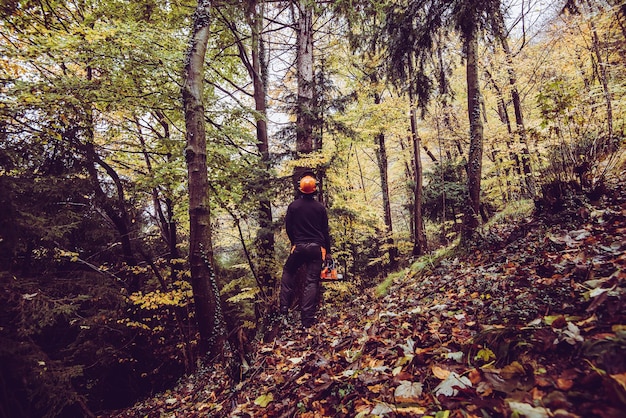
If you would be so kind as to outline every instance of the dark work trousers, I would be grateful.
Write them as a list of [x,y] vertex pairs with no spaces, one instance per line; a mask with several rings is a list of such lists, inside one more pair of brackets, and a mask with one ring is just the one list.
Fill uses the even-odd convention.
[[296,274],[299,268],[304,264],[306,267],[306,275],[301,302],[301,318],[302,324],[306,327],[311,326],[315,321],[315,317],[318,302],[320,285],[320,275],[322,267],[322,248],[319,244],[297,244],[293,249],[286,261],[283,270],[280,292],[280,307],[282,312],[285,312],[290,306],[293,300],[294,292],[297,285]]

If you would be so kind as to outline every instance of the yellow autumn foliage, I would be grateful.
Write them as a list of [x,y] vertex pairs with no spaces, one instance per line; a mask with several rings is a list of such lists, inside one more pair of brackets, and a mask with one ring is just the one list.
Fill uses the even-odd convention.
[[187,281],[178,281],[174,283],[174,288],[166,292],[158,290],[146,293],[141,292],[137,292],[130,295],[129,298],[132,303],[142,309],[149,310],[156,310],[168,306],[185,306],[189,303],[193,296],[191,286]]

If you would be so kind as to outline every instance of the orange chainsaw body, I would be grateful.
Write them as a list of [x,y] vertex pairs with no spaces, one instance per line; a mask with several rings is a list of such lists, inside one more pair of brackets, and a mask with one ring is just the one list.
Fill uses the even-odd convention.
[[326,262],[321,272],[320,276],[322,280],[327,280],[331,281],[338,280],[343,280],[343,275],[338,273],[333,259],[332,261]]

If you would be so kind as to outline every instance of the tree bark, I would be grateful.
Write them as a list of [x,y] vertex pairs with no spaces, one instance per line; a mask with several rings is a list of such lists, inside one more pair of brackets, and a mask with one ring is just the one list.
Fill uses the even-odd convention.
[[410,98],[411,105],[410,116],[414,162],[413,212],[414,245],[412,251],[412,256],[417,256],[425,254],[427,247],[427,243],[424,229],[422,212],[423,190],[423,182],[420,144],[421,140],[417,132],[417,118],[415,105]]
[[309,2],[305,0],[298,1],[298,8],[299,12],[297,26],[297,72],[298,88],[296,132],[296,149],[297,153],[310,153],[313,149],[313,136],[314,114],[313,110],[314,88],[313,55],[313,9]]
[[210,208],[208,196],[208,184],[206,150],[206,133],[203,96],[204,61],[209,37],[211,0],[198,0],[185,63],[182,92],[186,129],[186,142],[185,155],[188,171],[189,206],[190,226],[189,253],[191,272],[191,281],[199,334],[199,346],[200,354],[207,354],[212,358],[219,358],[223,356],[224,345],[226,337],[220,299],[213,267],[212,234],[210,222]]
[[[377,150],[376,154],[379,171],[383,204],[386,240],[386,244],[388,248],[389,264],[389,269],[394,270],[397,265],[397,253],[398,251],[393,238],[393,226],[389,190],[388,162],[384,131],[380,133],[376,136]],[[374,103],[379,106],[382,102],[382,97],[377,91],[374,95]],[[372,85],[377,85],[378,79],[375,72],[371,76]]]
[[[263,13],[258,9],[260,4],[256,1],[252,1],[248,13],[248,22],[251,29],[251,47],[252,65],[249,72],[253,82],[253,96],[255,101],[257,146],[260,154],[263,174],[269,173],[270,164],[269,143],[267,127],[267,84],[268,74],[267,63],[265,59],[265,49],[262,37]],[[273,293],[275,282],[272,272],[274,264],[275,242],[273,227],[271,200],[264,194],[260,194],[258,215],[259,221],[259,229],[257,235],[257,250],[259,257],[258,269],[259,277],[265,288],[265,294],[270,297]]]
[[[297,80],[296,127],[296,153],[298,157],[312,152],[314,143],[313,139],[315,118],[314,113],[314,88],[313,47],[313,10],[311,2],[306,0],[297,0],[294,5],[297,9],[296,25],[297,49],[296,66]],[[296,165],[293,175],[294,194],[298,195],[297,187],[300,179],[305,173],[314,172],[311,167]],[[317,193],[319,198],[322,193]]]
[[479,224],[482,163],[483,139],[483,123],[481,117],[480,102],[481,95],[479,83],[477,48],[478,49],[477,29],[475,24],[469,22],[469,29],[464,33],[465,45],[467,56],[466,78],[468,95],[468,114],[470,125],[470,145],[467,166],[469,200],[463,220],[461,239],[462,243],[466,245],[473,241]]
[[393,234],[393,226],[389,193],[388,176],[388,165],[385,138],[385,134],[381,132],[377,136],[376,140],[378,147],[376,155],[377,156],[381,186],[384,214],[386,244],[388,248],[389,263],[389,267],[392,271],[397,267],[397,248],[394,241]]

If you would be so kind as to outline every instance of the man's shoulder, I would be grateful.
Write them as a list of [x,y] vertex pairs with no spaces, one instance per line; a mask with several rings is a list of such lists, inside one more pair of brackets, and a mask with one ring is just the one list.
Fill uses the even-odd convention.
[[311,198],[302,197],[295,200],[289,204],[289,207],[292,208],[303,207],[303,206],[320,208],[324,210],[326,209],[324,205],[316,199],[312,198]]

